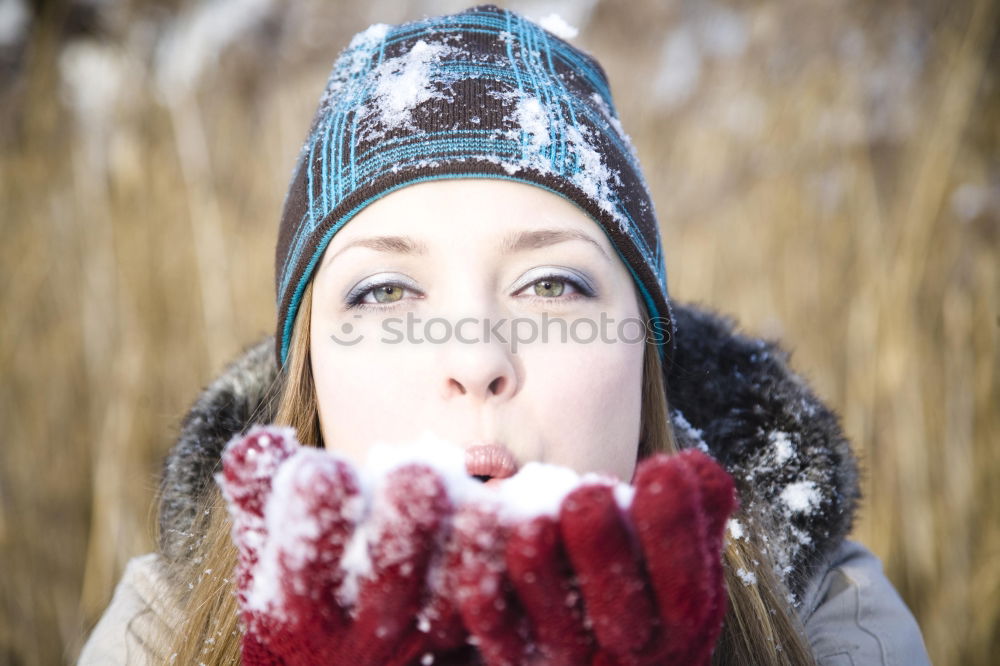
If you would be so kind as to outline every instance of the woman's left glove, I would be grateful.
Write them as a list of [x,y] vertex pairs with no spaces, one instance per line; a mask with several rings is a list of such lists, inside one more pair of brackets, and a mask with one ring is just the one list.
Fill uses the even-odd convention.
[[456,611],[451,609],[446,581],[439,581],[438,590],[428,589],[428,573],[434,557],[442,557],[440,530],[449,522],[452,507],[442,480],[429,466],[406,464],[391,471],[368,504],[353,465],[324,451],[298,445],[291,428],[259,426],[229,444],[223,454],[223,471],[216,477],[229,507],[238,554],[235,584],[244,630],[242,662],[250,666],[340,663],[362,666],[408,664],[428,652],[445,652],[464,644],[466,636]]
[[732,479],[718,463],[696,449],[673,455],[658,454],[638,464],[633,490],[608,483],[584,481],[562,500],[557,516],[543,515],[528,521],[505,525],[495,513],[480,507],[462,507],[456,522],[457,539],[467,554],[459,569],[458,603],[465,623],[490,666],[542,665],[643,666],[674,665],[707,666],[722,628],[727,603],[722,560],[724,525],[738,504]]

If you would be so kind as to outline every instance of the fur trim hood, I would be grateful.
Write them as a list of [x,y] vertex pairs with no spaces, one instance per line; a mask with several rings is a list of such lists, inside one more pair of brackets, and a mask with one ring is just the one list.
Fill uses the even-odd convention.
[[[860,496],[857,463],[840,428],[839,418],[815,396],[802,378],[789,369],[789,354],[775,342],[739,334],[734,320],[698,306],[675,303],[676,352],[667,376],[668,403],[676,434],[682,447],[698,446],[712,455],[734,476],[747,520],[767,522],[765,544],[780,575],[798,601],[809,579],[849,533]],[[163,467],[159,513],[159,549],[170,560],[182,558],[189,547],[189,538],[200,498],[210,489],[223,447],[233,436],[246,431],[252,423],[270,423],[274,415],[270,397],[277,375],[273,336],[268,336],[243,352],[198,397],[182,421],[179,436]],[[730,523],[731,537],[740,538],[741,525]]]

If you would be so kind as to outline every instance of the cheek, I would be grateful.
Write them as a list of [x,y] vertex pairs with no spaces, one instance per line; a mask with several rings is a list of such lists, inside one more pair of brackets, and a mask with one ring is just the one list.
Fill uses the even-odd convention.
[[419,369],[412,367],[420,360],[413,356],[379,349],[377,353],[362,343],[352,347],[339,346],[329,340],[313,340],[311,359],[320,420],[325,446],[346,456],[357,464],[363,464],[370,445],[377,441],[401,441],[412,433],[406,415],[422,412],[415,402],[422,394],[412,386],[411,378],[420,376]]
[[525,360],[528,380],[525,387],[534,406],[534,420],[543,433],[545,461],[570,467],[579,472],[602,472],[629,482],[635,465],[640,431],[643,345],[618,344],[610,345],[596,343],[588,345],[557,347],[547,354],[543,352]]

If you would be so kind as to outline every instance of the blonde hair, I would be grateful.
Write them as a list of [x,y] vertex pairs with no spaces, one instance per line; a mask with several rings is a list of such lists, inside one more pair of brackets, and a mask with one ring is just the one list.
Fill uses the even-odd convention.
[[[233,572],[237,552],[231,540],[229,517],[217,487],[204,501],[194,533],[202,535],[189,558],[168,562],[168,575],[179,611],[180,624],[166,640],[171,663],[240,664],[241,636],[239,612],[230,576],[205,577],[204,571]],[[729,602],[722,633],[712,659],[713,665],[738,665],[769,664],[793,666],[815,663],[796,614],[787,601],[788,592],[776,574],[756,534],[751,533],[745,538],[727,540],[723,555]],[[287,360],[281,372],[277,408],[272,422],[295,427],[303,445],[323,446],[309,352],[312,282],[305,289],[295,323]],[[678,448],[668,413],[666,390],[659,355],[654,345],[647,343],[644,359],[639,459],[658,452],[676,452]],[[741,570],[754,570],[756,581],[746,581],[737,574]]]

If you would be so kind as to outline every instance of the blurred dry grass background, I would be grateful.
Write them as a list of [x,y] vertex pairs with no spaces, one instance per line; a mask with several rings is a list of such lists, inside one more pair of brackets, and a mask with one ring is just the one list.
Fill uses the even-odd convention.
[[[990,664],[1000,652],[1000,366],[996,344],[1000,330],[1000,19],[997,0],[783,2],[523,1],[508,5],[538,19],[554,10],[582,31],[574,41],[596,55],[608,70],[621,115],[639,150],[663,225],[672,295],[734,314],[748,331],[783,339],[796,365],[839,412],[864,464],[866,501],[854,534],[881,555],[890,577],[917,616],[935,664]],[[285,186],[330,64],[353,33],[375,21],[394,22],[464,7],[458,2],[278,0],[68,0],[27,5],[23,0],[0,0],[0,332],[0,664],[52,664],[75,659],[84,634],[103,609],[127,558],[152,549],[153,498],[159,466],[195,393],[242,347],[273,329],[273,246]]]

